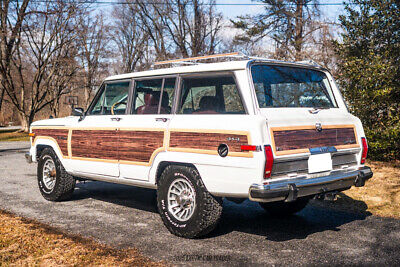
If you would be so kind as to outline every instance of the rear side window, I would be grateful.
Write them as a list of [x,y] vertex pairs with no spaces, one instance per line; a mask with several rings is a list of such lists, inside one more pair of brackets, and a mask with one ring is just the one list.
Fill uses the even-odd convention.
[[169,114],[171,113],[175,83],[176,77],[172,78],[163,78],[157,79],[139,80],[135,82],[135,92],[133,100],[133,114],[143,115],[148,114]]
[[245,114],[245,112],[235,80],[232,75],[219,75],[217,76],[187,77],[182,79],[182,88],[180,101],[177,113],[182,114]]

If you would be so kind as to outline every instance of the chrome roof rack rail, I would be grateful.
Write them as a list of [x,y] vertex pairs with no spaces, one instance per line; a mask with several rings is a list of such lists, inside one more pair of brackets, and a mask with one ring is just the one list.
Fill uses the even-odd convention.
[[210,59],[225,58],[249,58],[249,57],[239,52],[231,52],[233,53],[228,53],[211,55],[207,55],[195,57],[186,58],[169,60],[156,62],[152,65],[157,66],[169,64],[186,64],[190,65],[195,64],[202,64],[198,61]]
[[295,63],[303,64],[312,65],[318,67],[322,67],[321,65],[311,59],[307,59],[307,60],[298,61]]
[[239,59],[256,60],[260,60],[269,62],[274,63],[287,63],[302,64],[309,65],[317,67],[321,67],[319,64],[312,60],[294,61],[286,61],[261,57],[252,56],[248,56],[240,52],[230,52],[232,53],[217,54],[211,55],[207,55],[195,57],[176,59],[162,61],[156,62],[152,64],[151,69],[154,69],[155,66],[170,65],[174,66],[187,65],[199,65],[207,62],[199,62],[203,60],[214,59],[230,59],[234,58]]

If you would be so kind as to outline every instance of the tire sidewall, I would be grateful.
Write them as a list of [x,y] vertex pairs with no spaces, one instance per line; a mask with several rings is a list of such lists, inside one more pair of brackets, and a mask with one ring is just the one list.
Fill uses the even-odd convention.
[[[61,170],[60,169],[60,165],[57,157],[52,150],[48,149],[46,149],[42,154],[39,159],[38,164],[38,183],[39,189],[42,195],[47,199],[51,199],[56,196],[57,192],[57,188],[59,187]],[[46,160],[49,156],[53,161],[55,166],[56,172],[56,180],[54,186],[51,190],[46,187],[44,182],[43,179],[43,168],[46,161]]]
[[[200,182],[198,177],[189,172],[182,168],[174,167],[175,168],[170,168],[166,174],[165,179],[158,189],[157,199],[159,211],[160,214],[165,223],[171,227],[174,231],[182,234],[197,231],[198,227],[202,220],[203,212],[203,205],[201,197],[203,193],[202,188],[195,181]],[[195,207],[192,215],[189,219],[185,221],[181,221],[175,218],[170,212],[168,206],[168,193],[170,185],[177,179],[183,179],[189,183],[192,187],[194,191],[195,197]]]

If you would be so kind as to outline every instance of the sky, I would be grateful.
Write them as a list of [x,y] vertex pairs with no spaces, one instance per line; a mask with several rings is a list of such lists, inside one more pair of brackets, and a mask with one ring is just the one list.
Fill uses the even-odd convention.
[[[249,0],[216,0],[218,10],[223,13],[224,16],[229,19],[232,19],[238,16],[247,14],[251,14],[253,15],[262,12],[263,7],[259,5],[253,5],[260,2]],[[344,12],[343,0],[320,0],[320,3],[325,4],[320,6],[322,13],[323,17],[326,18],[332,22],[338,22],[338,16]],[[223,5],[225,4],[241,4],[239,5]]]
[[[259,13],[263,11],[262,5],[256,5],[261,2],[252,0],[216,0],[217,5],[217,9],[223,14],[226,19],[233,19],[238,16],[248,14],[253,15]],[[319,2],[323,4],[320,8],[322,12],[323,19],[327,19],[331,22],[339,23],[338,18],[339,14],[344,14],[344,9],[343,0],[319,0]],[[106,12],[111,12],[113,5],[111,4],[102,4],[97,7]],[[122,1],[120,0],[109,0],[107,1],[115,2]],[[238,5],[229,5],[231,4],[240,4]],[[103,0],[99,0],[100,2]]]

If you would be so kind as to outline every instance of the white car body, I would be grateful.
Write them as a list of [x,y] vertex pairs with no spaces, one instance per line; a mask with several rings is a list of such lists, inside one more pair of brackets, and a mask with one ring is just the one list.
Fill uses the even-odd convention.
[[[322,126],[323,130],[335,127],[346,127],[355,128],[356,144],[339,147],[336,152],[354,155],[356,161],[351,164],[345,162],[333,167],[338,172],[360,171],[363,147],[361,138],[365,137],[362,125],[359,119],[349,113],[340,93],[331,75],[327,70],[313,65],[265,60],[258,60],[245,60],[203,64],[154,70],[113,76],[106,79],[105,83],[124,80],[133,81],[143,78],[160,77],[172,75],[179,81],[183,75],[226,72],[233,73],[247,114],[159,114],[139,115],[135,114],[113,115],[95,115],[87,116],[82,120],[77,116],[37,121],[32,124],[30,132],[40,129],[46,130],[53,129],[65,130],[66,136],[57,138],[41,133],[32,138],[30,153],[31,160],[36,162],[40,149],[44,146],[51,147],[56,153],[66,171],[73,176],[83,178],[157,189],[157,178],[160,174],[160,168],[166,164],[189,164],[197,169],[208,191],[214,196],[246,198],[262,201],[249,195],[251,187],[265,187],[275,182],[299,179],[301,177],[308,179],[330,174],[333,170],[324,171],[323,166],[320,172],[312,173],[296,173],[296,171],[266,178],[264,176],[266,156],[263,148],[269,144],[274,148],[273,129],[315,129],[316,124]],[[314,110],[310,108],[259,108],[249,67],[253,64],[264,64],[314,69],[324,73],[328,78],[337,107],[328,109]],[[103,130],[120,132],[127,131],[160,132],[164,134],[163,144],[154,150],[148,162],[127,161],[118,159],[110,160],[96,158],[74,157],[74,148],[71,144],[75,132],[82,130]],[[170,137],[177,132],[213,134],[226,137],[230,140],[228,146],[236,140],[234,135],[247,136],[248,145],[258,147],[255,151],[230,152],[225,158],[219,155],[217,149],[205,149],[171,146]],[[318,169],[318,165],[325,165],[316,158],[310,163],[311,152],[303,150],[292,153],[280,153],[273,148],[274,164],[291,160],[304,159]],[[111,153],[123,144],[116,140],[113,145],[107,144]],[[59,144],[63,144],[64,154]],[[180,89],[178,84],[174,90]]]

